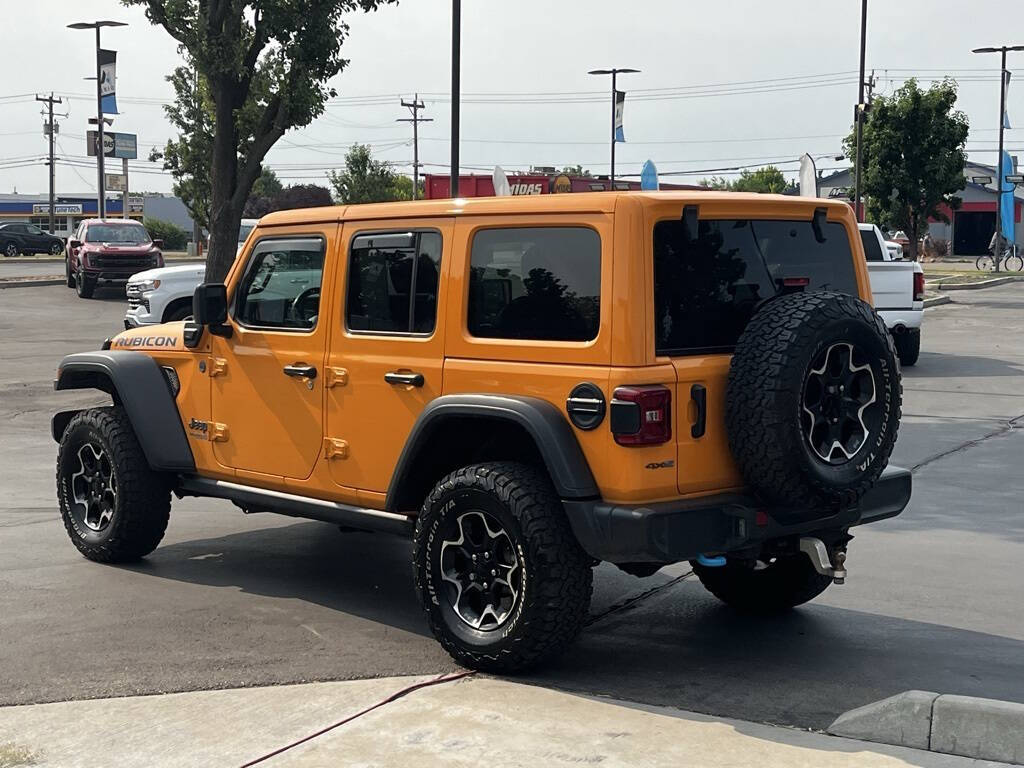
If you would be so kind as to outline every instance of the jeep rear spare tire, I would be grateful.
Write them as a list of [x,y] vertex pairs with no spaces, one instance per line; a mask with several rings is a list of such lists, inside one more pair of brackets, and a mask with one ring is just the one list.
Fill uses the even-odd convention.
[[812,507],[821,504],[854,503],[874,485],[889,459],[897,435],[901,406],[901,382],[893,344],[882,320],[868,304],[854,296],[832,292],[790,294],[768,302],[754,315],[738,342],[730,367],[726,398],[726,426],[731,450],[747,484],[769,504]]

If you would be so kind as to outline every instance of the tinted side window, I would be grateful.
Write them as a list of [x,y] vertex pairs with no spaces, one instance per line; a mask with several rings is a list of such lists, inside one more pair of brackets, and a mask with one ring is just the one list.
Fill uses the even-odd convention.
[[876,233],[873,231],[860,230],[860,234],[865,254],[866,260],[870,262],[875,261],[884,261],[883,254]]
[[681,354],[713,350],[727,351],[734,346],[760,301],[774,296],[782,287],[785,278],[807,278],[807,291],[831,290],[857,295],[857,283],[847,231],[841,223],[825,223],[820,242],[810,221],[732,220],[700,220],[696,237],[689,236],[683,220],[660,221],[654,229],[655,336],[657,354]]
[[256,243],[238,292],[235,317],[246,326],[307,330],[312,330],[317,323],[324,256],[324,241],[318,238],[265,240]]
[[582,227],[535,227],[480,230],[473,238],[469,295],[468,324],[470,333],[477,337],[565,341],[588,341],[597,337],[599,328],[601,253],[600,236],[593,230]]
[[348,273],[346,320],[348,330],[384,333],[431,333],[435,328],[442,247],[442,236],[436,231],[405,231],[358,235],[352,240]]

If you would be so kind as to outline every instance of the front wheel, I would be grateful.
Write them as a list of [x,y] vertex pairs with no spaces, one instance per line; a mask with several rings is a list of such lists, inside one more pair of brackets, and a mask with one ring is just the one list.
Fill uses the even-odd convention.
[[1017,254],[1008,256],[1004,262],[1004,269],[1007,271],[1014,271],[1019,272],[1024,270],[1024,258]]
[[3,249],[4,256],[10,258],[17,257],[20,251],[19,247],[15,243],[11,242],[5,245]]
[[79,413],[69,422],[60,441],[56,476],[61,514],[66,530],[77,549],[88,559],[101,562],[127,562],[139,559],[153,551],[162,539],[169,519],[170,487],[165,477],[151,470],[128,418],[121,407],[91,408]]
[[96,280],[85,277],[80,268],[75,275],[75,282],[76,292],[79,297],[85,299],[92,299],[96,285]]
[[975,263],[977,271],[989,272],[994,270],[994,261],[992,257],[986,254],[978,257]]
[[417,590],[434,636],[456,661],[469,668],[492,672],[512,672],[534,666],[559,654],[575,639],[587,617],[592,586],[592,563],[576,541],[558,498],[547,476],[532,467],[514,463],[484,463],[461,468],[439,481],[425,502],[416,523],[413,567]]
[[758,614],[772,614],[782,612],[809,601],[821,594],[832,582],[832,578],[818,573],[807,556],[801,553],[757,562],[728,560],[726,566],[712,567],[694,564],[693,569],[704,587],[720,600],[740,612]]
[[72,288],[76,288],[76,281],[75,277],[72,273],[70,263],[70,259],[66,259],[66,281],[67,287]]

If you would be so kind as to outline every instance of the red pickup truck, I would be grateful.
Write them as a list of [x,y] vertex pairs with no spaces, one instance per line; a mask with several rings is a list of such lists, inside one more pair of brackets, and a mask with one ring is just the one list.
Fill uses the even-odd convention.
[[143,224],[126,220],[110,220],[90,219],[82,222],[72,237],[68,239],[66,250],[66,275],[68,287],[76,288],[79,298],[91,298],[98,283],[126,283],[131,275],[147,269],[164,266],[162,251],[162,241],[152,239]]

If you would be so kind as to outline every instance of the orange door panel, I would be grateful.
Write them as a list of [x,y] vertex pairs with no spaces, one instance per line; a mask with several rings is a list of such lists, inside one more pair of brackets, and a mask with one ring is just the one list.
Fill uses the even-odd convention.
[[333,481],[340,486],[378,493],[385,492],[409,433],[423,408],[441,394],[444,351],[444,300],[452,246],[453,218],[344,222],[341,267],[335,282],[339,296],[325,378],[325,407],[326,419],[325,454]]

